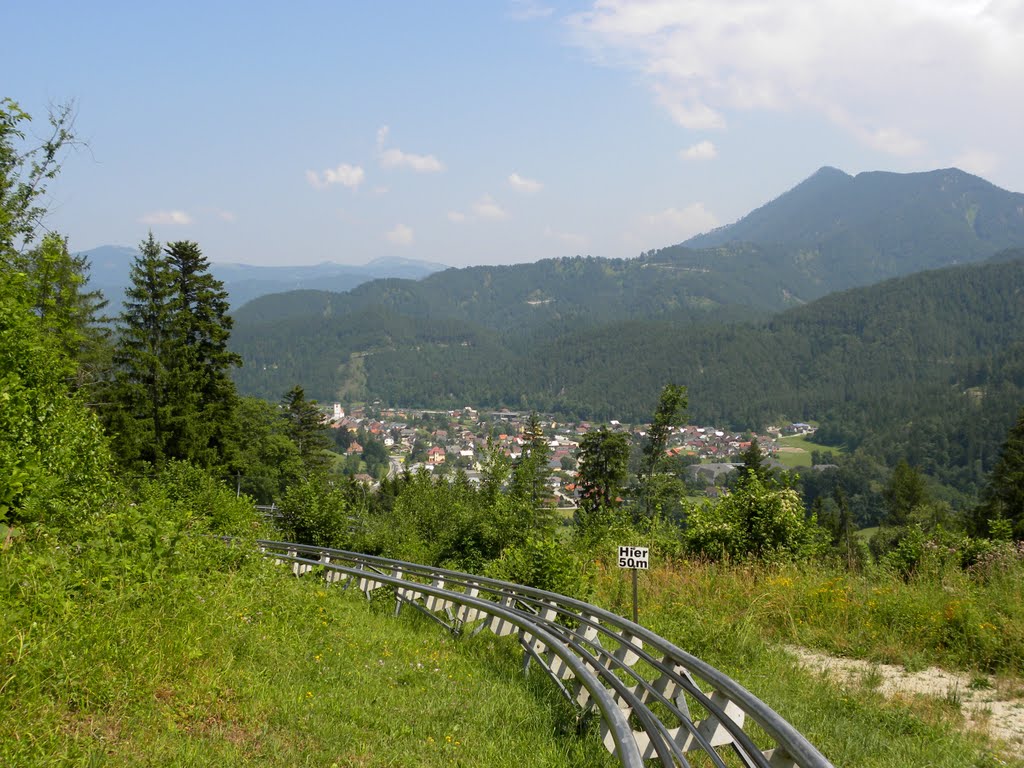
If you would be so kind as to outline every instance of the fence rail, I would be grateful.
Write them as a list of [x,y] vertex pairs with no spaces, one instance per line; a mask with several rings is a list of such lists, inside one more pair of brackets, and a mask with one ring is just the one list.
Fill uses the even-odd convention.
[[730,677],[642,626],[593,605],[558,594],[474,575],[340,550],[261,539],[258,543],[263,554],[289,566],[298,577],[311,572],[346,589],[355,584],[369,599],[383,586],[394,596],[396,616],[405,605],[417,609],[454,633],[477,633],[487,630],[499,636],[515,634],[524,651],[524,670],[535,664],[545,670],[560,691],[584,713],[595,712],[600,716],[603,743],[628,768],[638,768],[651,759],[663,766],[691,766],[694,755],[705,755],[703,763],[721,768],[738,763],[747,768],[832,768],[832,764],[787,721]]

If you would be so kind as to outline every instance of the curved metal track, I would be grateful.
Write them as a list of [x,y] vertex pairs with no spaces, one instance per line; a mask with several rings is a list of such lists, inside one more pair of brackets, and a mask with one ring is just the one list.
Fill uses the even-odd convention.
[[380,587],[390,587],[396,600],[396,616],[403,606],[412,606],[455,633],[490,631],[499,636],[515,634],[524,650],[524,670],[534,663],[544,669],[565,696],[584,712],[598,711],[604,743],[627,768],[638,768],[651,759],[663,766],[744,766],[748,768],[833,768],[831,763],[788,722],[727,675],[641,626],[591,604],[554,593],[464,573],[334,549],[266,540],[257,542],[264,554],[289,565],[297,576],[317,570],[329,584],[356,585],[369,599]]

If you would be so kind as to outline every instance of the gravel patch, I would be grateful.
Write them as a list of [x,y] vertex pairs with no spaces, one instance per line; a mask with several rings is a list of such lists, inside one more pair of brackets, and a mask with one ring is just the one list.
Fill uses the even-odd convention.
[[959,701],[965,720],[965,727],[982,732],[1004,743],[1008,752],[1018,758],[1024,758],[1024,681],[989,679],[989,687],[979,686],[980,676],[973,677],[932,667],[916,672],[909,672],[903,667],[835,656],[794,646],[786,646],[785,650],[797,658],[803,667],[821,672],[836,681],[844,684],[870,687],[888,698],[914,694]]

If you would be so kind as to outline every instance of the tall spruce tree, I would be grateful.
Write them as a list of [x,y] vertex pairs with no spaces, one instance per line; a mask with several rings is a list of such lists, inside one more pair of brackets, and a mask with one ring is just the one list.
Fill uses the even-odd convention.
[[228,296],[221,282],[213,277],[197,243],[190,241],[178,241],[167,244],[165,251],[172,278],[172,334],[174,339],[170,381],[173,404],[171,427],[169,431],[169,449],[173,455],[206,467],[224,465],[229,459],[233,413],[237,395],[229,373],[230,368],[241,364],[241,357],[227,348],[232,322],[228,313]]
[[113,405],[108,418],[108,427],[119,436],[116,445],[122,461],[129,464],[141,461],[161,467],[166,459],[167,432],[172,404],[169,378],[175,340],[172,330],[173,296],[172,273],[160,245],[150,232],[130,270],[130,285],[126,291],[123,310],[117,322],[117,340],[114,354],[115,376],[112,394]]
[[510,493],[514,498],[524,501],[530,511],[531,520],[527,524],[527,529],[544,529],[550,527],[554,521],[552,510],[546,502],[548,494],[546,482],[550,474],[548,464],[550,450],[544,435],[543,426],[536,412],[532,412],[523,431],[523,445],[521,455],[513,467],[510,485]]
[[640,513],[645,516],[650,516],[654,512],[656,492],[654,478],[665,460],[665,452],[672,428],[680,423],[688,407],[687,391],[685,386],[669,383],[663,389],[643,449],[643,459],[639,476],[640,492]]
[[751,442],[749,447],[744,451],[739,456],[742,461],[742,466],[738,468],[739,476],[740,481],[746,480],[752,477],[756,477],[763,482],[767,481],[769,473],[765,464],[766,456],[762,450],[756,437],[754,437]]
[[929,504],[931,500],[922,475],[903,458],[896,466],[888,483],[882,491],[886,512],[883,524],[895,527],[909,525],[912,521],[912,514],[914,510]]
[[147,462],[159,467],[169,458],[185,459],[203,467],[225,467],[232,449],[232,422],[237,393],[227,371],[242,360],[226,348],[231,326],[226,293],[221,283],[208,272],[208,264],[195,242],[182,241],[169,244],[163,253],[151,232],[131,270],[131,282],[118,326],[118,339],[115,351],[116,383],[114,390],[115,411],[109,420],[113,430],[119,433],[122,459],[128,463]]

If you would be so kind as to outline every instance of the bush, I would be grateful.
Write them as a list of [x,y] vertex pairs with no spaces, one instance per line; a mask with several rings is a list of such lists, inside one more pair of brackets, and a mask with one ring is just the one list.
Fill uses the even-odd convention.
[[685,542],[691,553],[713,559],[744,559],[752,557],[771,561],[796,559],[820,555],[827,548],[826,533],[818,526],[815,516],[806,517],[799,495],[793,488],[777,488],[755,476],[746,479],[730,493],[716,503],[707,501],[688,510]]
[[109,448],[98,421],[66,384],[74,368],[52,340],[41,332],[37,319],[18,297],[12,285],[0,285],[0,521],[18,525],[42,523],[54,528],[74,526],[99,508],[104,496],[113,489]]
[[351,547],[357,522],[352,506],[342,487],[326,481],[319,477],[313,477],[289,488],[282,502],[283,523],[293,541],[326,547],[347,549]]
[[491,577],[585,600],[592,590],[591,575],[584,560],[553,537],[538,537],[530,535],[522,544],[508,547],[499,558],[488,564],[485,574]]

